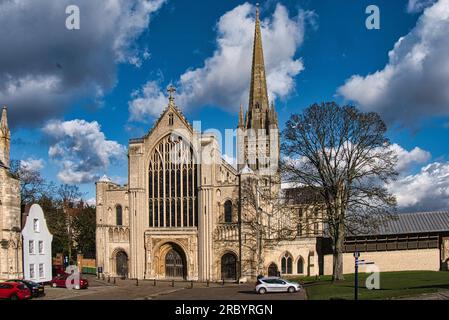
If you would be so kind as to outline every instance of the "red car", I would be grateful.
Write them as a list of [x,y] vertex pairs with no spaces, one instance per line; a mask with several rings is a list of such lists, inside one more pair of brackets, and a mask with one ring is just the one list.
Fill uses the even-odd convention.
[[30,299],[31,297],[31,293],[29,289],[23,284],[21,283],[10,282],[6,282],[4,283],[0,283],[0,299],[21,300]]
[[[54,288],[67,288],[67,279],[72,275],[66,274],[62,275],[60,275],[53,278],[51,282],[51,286]],[[81,278],[80,277],[79,282],[80,283],[75,283],[75,279],[70,280],[74,290],[87,289],[89,285],[88,280]]]

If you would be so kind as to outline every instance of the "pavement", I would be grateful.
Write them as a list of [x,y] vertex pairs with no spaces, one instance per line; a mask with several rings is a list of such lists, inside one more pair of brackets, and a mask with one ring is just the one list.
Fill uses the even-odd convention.
[[277,293],[262,295],[254,293],[254,285],[250,284],[245,284],[239,285],[226,283],[225,285],[212,283],[208,286],[204,283],[193,283],[193,289],[191,282],[182,282],[158,281],[154,286],[154,281],[139,281],[138,287],[135,280],[116,280],[116,283],[100,280],[92,276],[87,276],[90,285],[88,289],[79,291],[60,288],[45,287],[46,295],[40,299],[45,300],[187,300],[290,300],[305,300],[305,291],[292,294],[284,293]]

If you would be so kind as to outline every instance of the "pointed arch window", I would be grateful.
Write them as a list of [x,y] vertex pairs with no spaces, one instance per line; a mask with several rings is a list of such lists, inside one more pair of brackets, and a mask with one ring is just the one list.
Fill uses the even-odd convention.
[[173,126],[174,124],[174,115],[175,114],[171,113],[169,115],[169,126]]
[[297,274],[304,274],[304,259],[303,261],[302,257],[299,257],[298,261],[297,262]]
[[175,138],[170,135],[168,135],[157,144],[150,156],[149,173],[149,224],[151,228],[172,228],[197,227],[198,223],[198,206],[197,202],[198,194],[198,167],[194,158],[193,148],[187,142],[180,138]]
[[288,275],[289,275],[293,273],[292,266],[292,257],[290,254],[286,253],[282,259],[281,261],[281,265],[282,273]]

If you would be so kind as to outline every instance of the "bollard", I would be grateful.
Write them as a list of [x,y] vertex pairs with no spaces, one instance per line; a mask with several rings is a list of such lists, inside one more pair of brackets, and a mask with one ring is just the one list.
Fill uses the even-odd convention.
[[173,279],[172,281],[172,287],[176,286],[175,285],[175,283]]
[[210,285],[209,280],[207,280],[206,285],[208,288]]
[[108,276],[108,283],[110,283],[110,276]]
[[136,279],[136,286],[139,286],[139,279]]
[[191,289],[195,288],[194,287],[194,284],[192,280],[191,282]]
[[223,278],[222,282],[222,286],[226,285],[225,284],[225,280]]
[[112,283],[116,284],[116,278],[114,276],[114,282]]
[[105,276],[106,275],[102,274],[102,280],[105,281]]
[[156,286],[157,285],[156,280],[155,278],[154,281],[153,285]]

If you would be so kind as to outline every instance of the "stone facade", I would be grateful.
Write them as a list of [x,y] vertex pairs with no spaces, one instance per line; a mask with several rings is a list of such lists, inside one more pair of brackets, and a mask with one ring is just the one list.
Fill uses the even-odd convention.
[[[169,91],[170,95],[168,105],[148,135],[140,139],[131,140],[129,144],[129,176],[127,185],[119,186],[105,177],[97,183],[97,264],[106,275],[145,279],[183,278],[189,280],[209,281],[228,280],[232,281],[253,279],[260,274],[276,273],[310,275],[318,274],[317,235],[301,234],[290,236],[288,241],[280,241],[276,231],[271,235],[259,233],[256,239],[251,217],[258,217],[260,207],[263,212],[274,212],[273,204],[266,201],[257,204],[257,210],[244,200],[249,196],[244,194],[243,185],[253,183],[275,194],[282,193],[277,169],[279,158],[279,135],[277,115],[273,104],[269,104],[266,85],[260,22],[257,15],[249,106],[245,118],[240,110],[237,138],[237,153],[240,160],[235,168],[222,159],[220,145],[216,136],[199,132],[188,122],[175,104],[173,87]],[[260,219],[261,230],[266,230],[269,225],[281,225],[281,220],[294,221],[283,214],[265,216]],[[256,249],[260,244],[261,254],[256,254]],[[289,212],[295,216],[296,211],[289,208]]]
[[7,110],[5,106],[2,111],[2,116],[0,124],[0,280],[4,280],[21,277],[23,275],[22,268],[22,251],[20,211],[20,182],[12,176],[9,169],[10,163],[10,141],[11,137],[7,119]]

